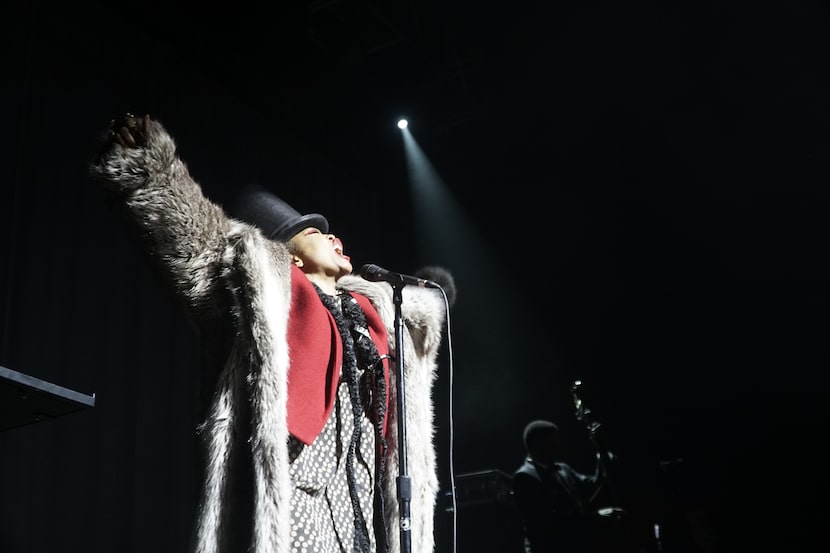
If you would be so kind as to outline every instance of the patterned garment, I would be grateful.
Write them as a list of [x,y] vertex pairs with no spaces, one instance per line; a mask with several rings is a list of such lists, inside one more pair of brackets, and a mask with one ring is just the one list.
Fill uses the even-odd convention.
[[[353,429],[352,404],[347,383],[341,376],[336,405],[321,433],[309,447],[292,437],[289,441],[290,471],[293,487],[291,502],[291,529],[292,551],[296,553],[351,553],[355,551],[354,538],[355,531],[354,512],[349,493],[346,468],[347,452]],[[375,537],[371,527],[373,516],[373,486],[375,441],[373,424],[367,416],[360,418],[362,430],[355,465],[355,483],[364,519],[369,526],[368,530],[372,551],[376,550]]]

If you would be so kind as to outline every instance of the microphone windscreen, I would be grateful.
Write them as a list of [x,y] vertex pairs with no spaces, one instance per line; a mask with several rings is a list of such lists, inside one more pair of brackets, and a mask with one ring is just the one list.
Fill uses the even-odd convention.
[[454,278],[448,269],[440,266],[431,265],[422,267],[415,272],[414,276],[418,278],[432,281],[439,285],[444,291],[446,295],[448,303],[451,307],[455,303],[457,296],[457,291]]
[[377,281],[381,280],[380,278],[382,270],[379,266],[372,264],[365,264],[359,269],[358,274],[363,278],[370,281]]

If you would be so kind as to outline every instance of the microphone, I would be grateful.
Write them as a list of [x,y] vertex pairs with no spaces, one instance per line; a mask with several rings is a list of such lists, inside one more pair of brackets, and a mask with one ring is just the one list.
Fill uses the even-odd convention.
[[386,282],[395,285],[412,285],[424,288],[440,288],[440,285],[430,280],[419,278],[412,276],[392,272],[373,264],[364,264],[359,271],[359,275],[363,278],[369,281],[380,282]]

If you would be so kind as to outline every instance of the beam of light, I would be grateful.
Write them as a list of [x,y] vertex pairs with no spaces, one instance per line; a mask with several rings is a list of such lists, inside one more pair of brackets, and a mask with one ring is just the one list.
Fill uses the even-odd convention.
[[[401,129],[412,209],[417,257],[448,269],[452,274],[457,286],[457,299],[453,319],[462,332],[453,339],[460,353],[456,362],[455,345],[450,348],[451,361],[448,373],[448,449],[446,453],[450,476],[449,486],[453,507],[453,545],[457,538],[454,454],[456,425],[465,430],[465,441],[459,445],[468,453],[478,445],[492,439],[492,430],[481,430],[480,415],[482,406],[487,406],[494,421],[519,431],[536,415],[528,411],[526,386],[530,376],[517,377],[517,371],[535,372],[544,375],[551,370],[550,348],[534,349],[544,340],[535,338],[524,322],[532,320],[518,297],[519,286],[526,283],[511,280],[522,273],[521,265],[509,265],[499,261],[503,256],[494,252],[465,208],[455,197],[413,136],[410,129]],[[462,368],[459,374],[465,383],[457,408],[454,387],[456,365]],[[497,224],[505,214],[493,213],[492,224]],[[456,410],[461,416],[456,420]]]
[[[410,189],[417,255],[431,264],[442,265],[452,272],[458,286],[459,311],[467,301],[471,313],[477,312],[481,298],[487,298],[487,308],[494,321],[521,321],[529,319],[516,295],[517,283],[511,281],[510,269],[497,262],[499,257],[483,239],[477,224],[472,221],[463,205],[458,202],[427,156],[417,143],[410,130],[406,129],[402,133]],[[515,348],[506,346],[522,342],[521,336],[512,336],[513,331],[493,324],[483,326],[480,320],[470,320],[465,325],[461,315],[462,325],[474,329],[474,342],[488,344],[487,348],[471,347],[467,354],[472,358],[470,364],[488,372],[490,382],[500,382],[504,389],[510,389],[513,376],[505,367],[521,366],[528,361],[521,359],[528,348],[517,356]],[[465,400],[474,400],[475,392],[466,394]],[[511,397],[521,401],[521,393]],[[494,218],[503,214],[495,213]]]

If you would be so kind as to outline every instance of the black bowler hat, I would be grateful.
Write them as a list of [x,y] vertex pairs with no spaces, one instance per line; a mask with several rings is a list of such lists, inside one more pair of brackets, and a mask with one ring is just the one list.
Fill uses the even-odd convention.
[[324,233],[328,232],[329,225],[327,220],[324,216],[315,213],[302,215],[287,203],[266,189],[258,185],[249,185],[237,196],[230,210],[231,216],[258,227],[267,236],[272,239],[285,242],[305,228],[314,227]]

